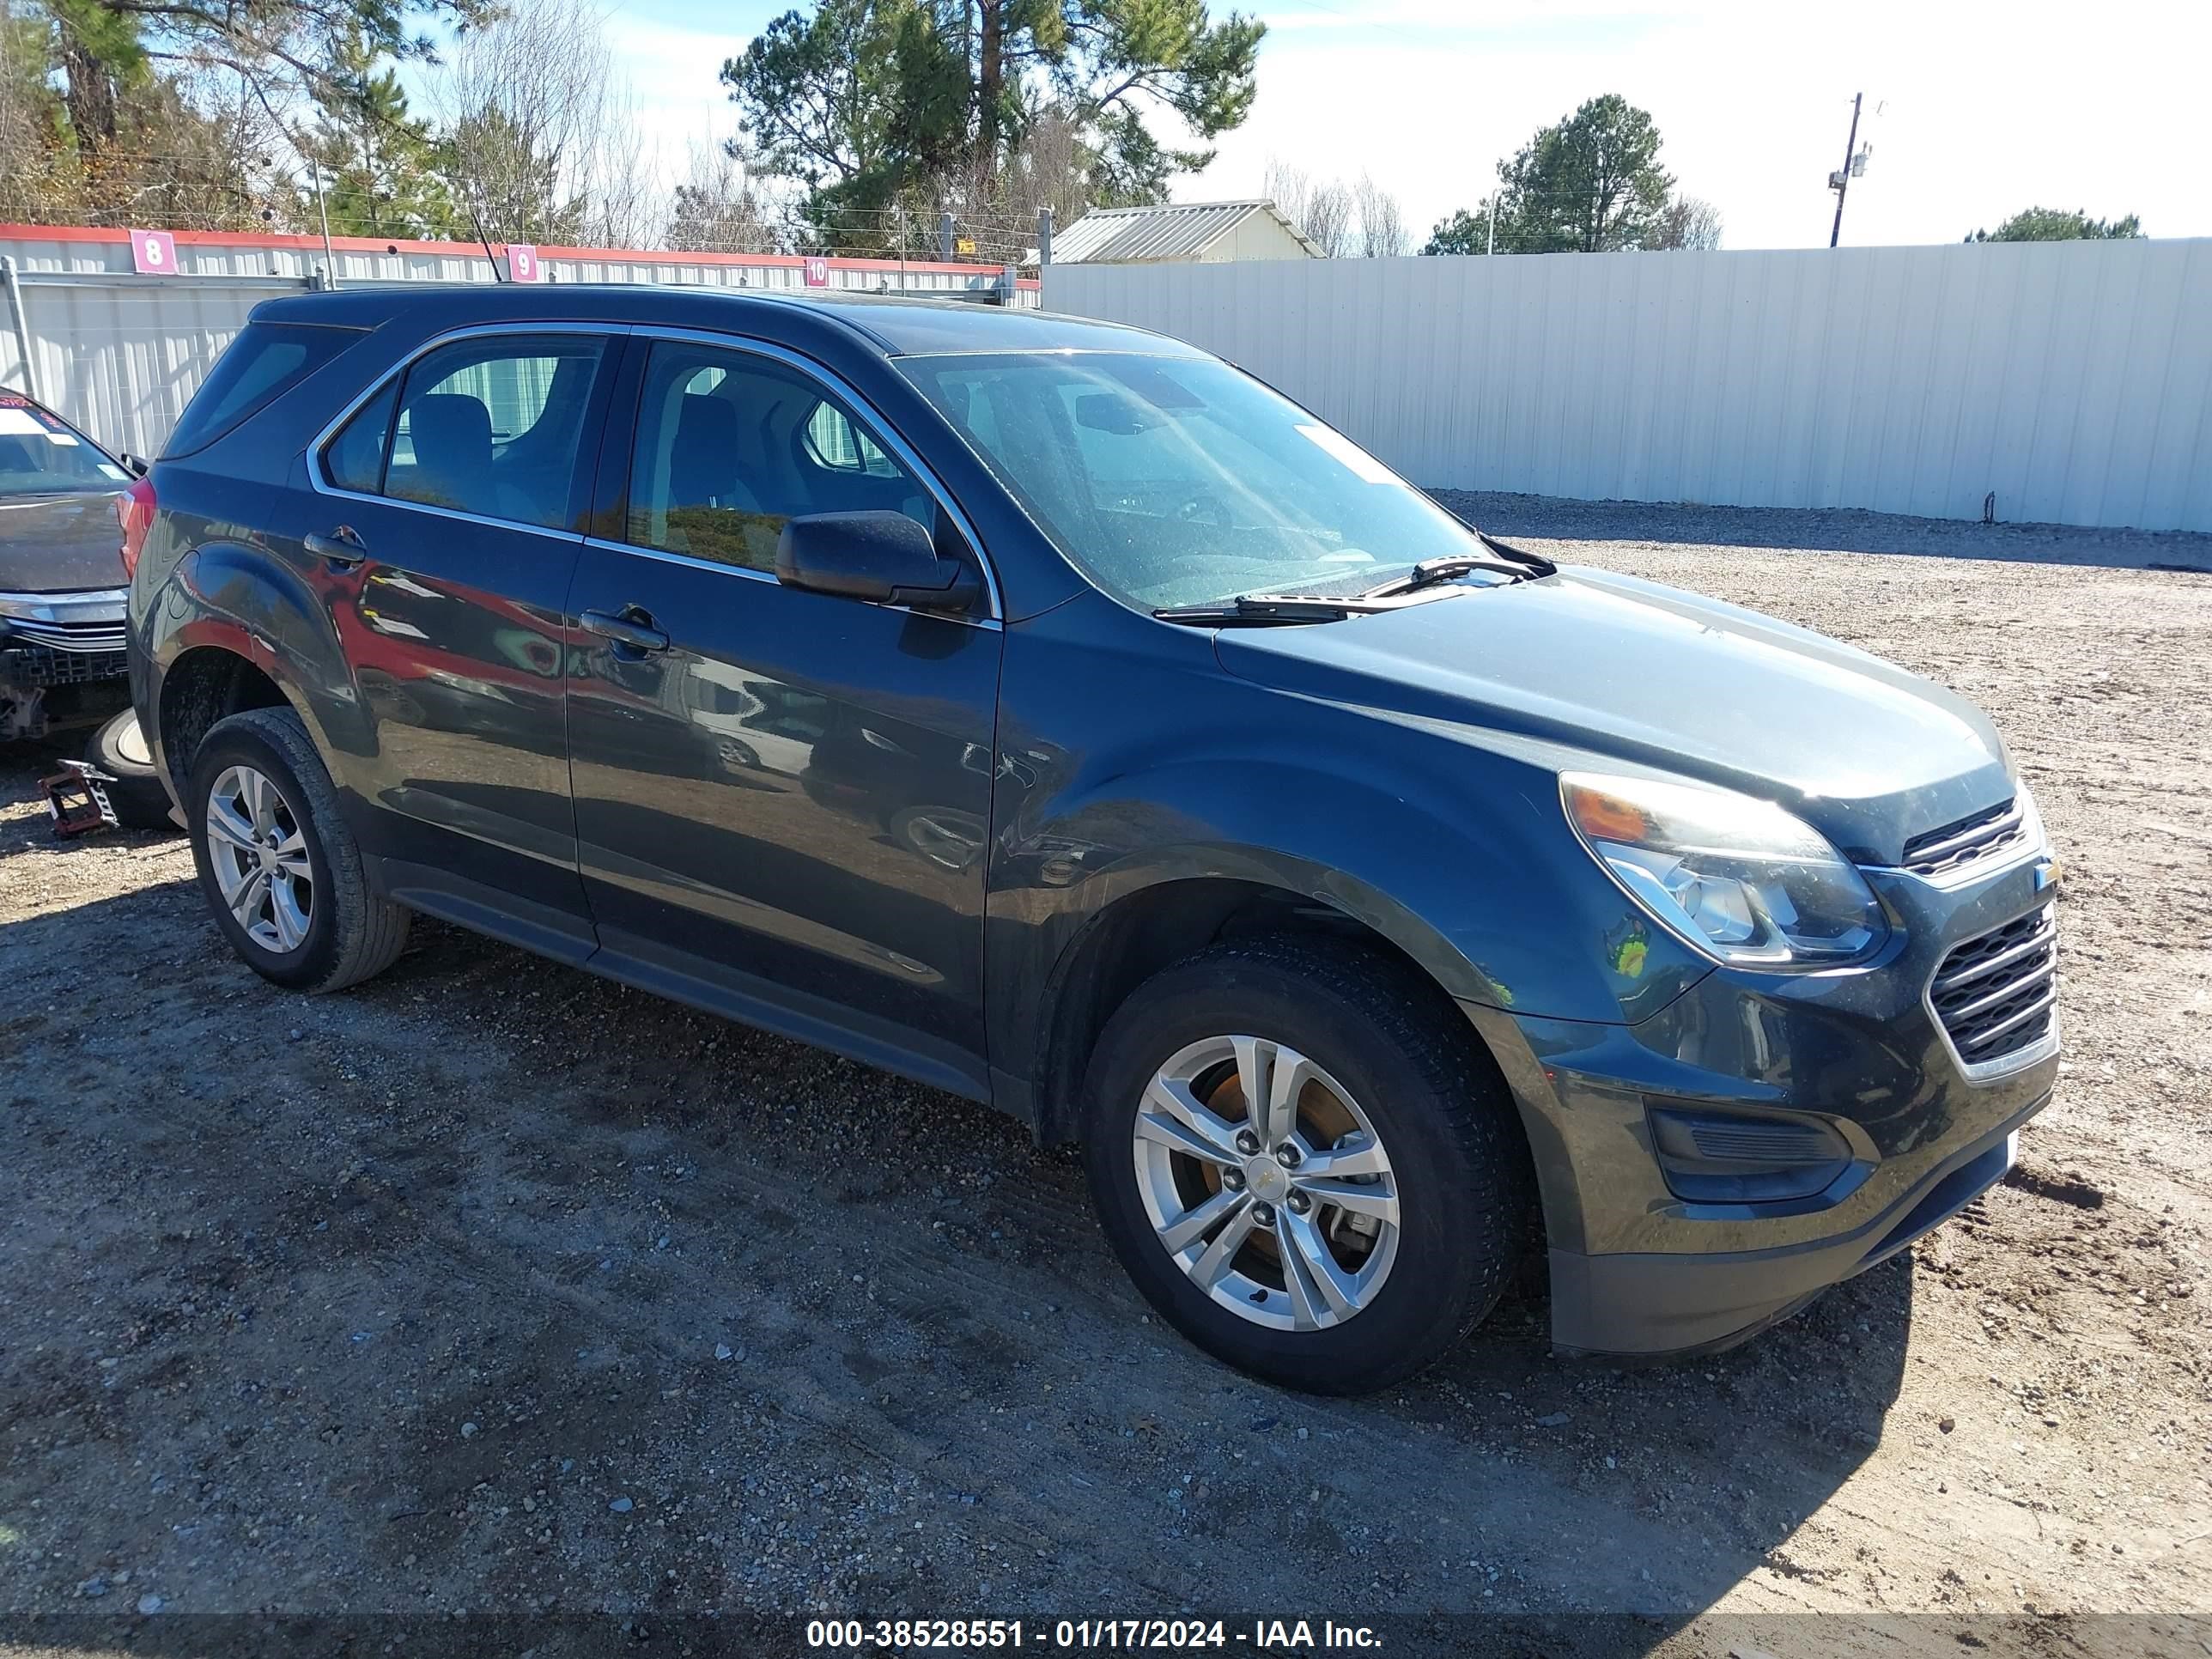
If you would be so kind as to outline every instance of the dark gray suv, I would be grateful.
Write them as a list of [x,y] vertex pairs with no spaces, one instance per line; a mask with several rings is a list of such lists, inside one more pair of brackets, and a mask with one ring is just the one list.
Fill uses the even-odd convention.
[[185,815],[215,920],[254,970],[302,991],[337,990],[388,967],[418,911],[998,1106],[1051,1142],[1081,1140],[1103,1225],[1145,1296],[1189,1338],[1233,1364],[1301,1388],[1352,1392],[1406,1376],[1485,1317],[1541,1218],[1556,1342],[1568,1349],[1656,1354],[1736,1340],[1905,1246],[1998,1179],[2056,1076],[2054,866],[2031,799],[1986,718],[1942,689],[1815,635],[1688,593],[1539,559],[1468,528],[1319,420],[1227,365],[1167,338],[1085,321],[969,307],[627,288],[506,289],[303,295],[264,305],[185,416],[127,545],[133,695]]

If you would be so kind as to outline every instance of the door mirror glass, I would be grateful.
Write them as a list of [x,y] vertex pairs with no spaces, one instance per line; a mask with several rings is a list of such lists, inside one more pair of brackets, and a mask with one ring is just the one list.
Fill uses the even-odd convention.
[[974,605],[979,589],[974,576],[960,562],[939,557],[929,530],[905,514],[884,509],[794,516],[784,525],[776,546],[775,573],[781,584],[810,592],[915,608],[965,612]]

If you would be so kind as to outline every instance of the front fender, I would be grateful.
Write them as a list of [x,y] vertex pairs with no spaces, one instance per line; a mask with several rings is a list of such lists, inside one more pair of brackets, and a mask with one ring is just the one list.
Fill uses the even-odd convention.
[[[1087,927],[1128,896],[1165,883],[1205,878],[1239,880],[1293,892],[1362,924],[1396,946],[1459,1001],[1521,1013],[1628,1024],[1658,1012],[1711,968],[1654,927],[1603,877],[1559,820],[1551,774],[1495,755],[1474,757],[1490,775],[1486,811],[1460,788],[1409,778],[1396,787],[1246,751],[1162,763],[1056,795],[1048,811],[1002,813],[991,879],[992,952],[1012,976],[993,979],[1018,999],[1051,982]],[[1375,765],[1373,742],[1346,753],[1365,770]]]

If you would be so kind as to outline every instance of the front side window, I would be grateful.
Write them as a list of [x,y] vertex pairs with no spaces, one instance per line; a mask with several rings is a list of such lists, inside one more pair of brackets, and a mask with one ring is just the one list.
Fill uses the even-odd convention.
[[761,572],[772,572],[781,528],[793,517],[839,511],[886,510],[908,514],[945,541],[934,498],[896,461],[861,422],[803,373],[769,359],[721,348],[665,341],[653,343],[641,382],[629,484],[625,538],[633,544]]
[[409,368],[398,386],[369,399],[321,452],[324,475],[338,488],[520,523],[562,529],[574,522],[579,455],[604,343],[586,336],[505,337],[458,342],[428,354]]
[[1068,559],[1108,591],[1144,609],[1218,604],[1243,593],[1352,594],[1403,574],[1424,559],[1482,552],[1471,531],[1333,428],[1240,372],[1216,360],[1107,353],[905,357],[896,365],[939,410]]
[[127,473],[82,434],[46,410],[13,394],[0,394],[0,497],[112,492],[129,483]]

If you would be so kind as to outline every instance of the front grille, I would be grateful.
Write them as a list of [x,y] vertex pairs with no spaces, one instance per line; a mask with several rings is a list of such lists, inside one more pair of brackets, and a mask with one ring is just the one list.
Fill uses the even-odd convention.
[[55,686],[89,683],[123,677],[128,672],[127,653],[119,649],[106,652],[58,651],[42,646],[0,650],[0,682],[42,686]]
[[1944,960],[1929,988],[1929,1000],[1961,1060],[1971,1066],[2002,1060],[2038,1042],[2051,1030],[2057,990],[2057,932],[2055,907],[2048,905],[1955,947]]
[[52,622],[10,617],[1,619],[9,636],[25,645],[74,653],[103,653],[120,651],[125,647],[125,622],[120,618],[94,622]]
[[1901,868],[1923,877],[1939,877],[2023,844],[2029,833],[2025,802],[2016,797],[1991,808],[1912,838],[1905,844]]

